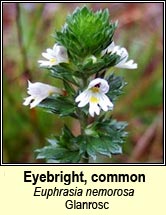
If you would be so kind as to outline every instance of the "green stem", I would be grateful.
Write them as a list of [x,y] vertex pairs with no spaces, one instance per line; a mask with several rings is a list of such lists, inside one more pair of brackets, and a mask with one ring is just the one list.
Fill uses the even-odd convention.
[[82,158],[82,163],[89,163],[89,156],[86,151],[85,155],[86,156]]
[[[84,113],[81,111],[79,111],[80,120],[81,132],[82,137],[83,136],[87,135],[85,133],[85,129],[87,125],[88,122],[87,117],[85,117]],[[87,152],[85,152],[84,156],[81,161],[83,163],[88,163],[89,161],[89,156]]]
[[[81,134],[82,136],[86,136],[85,131],[86,128],[88,124],[88,117],[86,117],[84,113],[80,110],[79,112],[80,120],[81,130]],[[89,156],[87,152],[85,151],[84,157],[82,157],[82,163],[89,163]],[[86,88],[87,86],[87,78],[83,78],[83,88]]]

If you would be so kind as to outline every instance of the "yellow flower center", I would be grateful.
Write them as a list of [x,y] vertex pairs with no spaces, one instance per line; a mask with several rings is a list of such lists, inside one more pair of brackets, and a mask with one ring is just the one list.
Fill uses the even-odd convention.
[[98,93],[99,92],[99,88],[97,87],[92,87],[91,90],[93,93]]
[[90,98],[90,102],[94,103],[98,103],[99,99],[93,96]]
[[51,58],[50,61],[51,65],[52,64],[56,63],[56,59],[55,58]]
[[50,96],[55,92],[53,90],[49,90],[48,93],[49,97]]

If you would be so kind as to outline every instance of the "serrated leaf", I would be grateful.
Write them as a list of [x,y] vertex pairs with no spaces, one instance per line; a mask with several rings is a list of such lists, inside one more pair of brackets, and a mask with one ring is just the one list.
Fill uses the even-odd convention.
[[51,76],[52,76],[59,79],[70,82],[71,83],[77,86],[78,86],[78,84],[76,80],[75,79],[75,78],[72,73],[73,73],[73,70],[70,70],[72,69],[66,66],[64,66],[66,64],[63,64],[63,67],[62,65],[57,65],[53,67],[50,69],[49,69]]
[[73,145],[73,141],[74,137],[70,130],[69,129],[65,124],[62,130],[62,135],[60,137],[60,142],[62,146],[63,144],[63,146],[71,148],[73,150],[78,149],[78,147],[76,148],[74,148],[78,145],[74,144]]
[[57,144],[57,140],[55,139],[47,139],[48,143],[49,143],[53,146],[56,146]]
[[111,154],[121,154],[122,152],[122,146],[117,143],[114,143],[113,137],[112,139],[110,136],[102,136],[101,139],[103,143],[107,146],[108,150]]
[[37,154],[38,152],[37,159],[44,159],[48,162],[61,163],[75,163],[80,161],[82,154],[81,152],[80,154],[79,146],[78,137],[75,137],[71,132],[69,128],[65,125],[62,130],[62,132],[60,136],[59,137],[49,138],[48,141],[49,145],[35,151]]
[[[78,149],[78,147],[74,149],[74,147],[72,145],[64,144],[64,142],[61,142],[61,139],[56,145],[52,145],[46,146],[40,149],[38,149],[34,152],[38,153],[36,158],[39,159],[45,159],[47,162],[53,160],[51,161],[58,163],[56,162],[65,163],[72,163],[79,162],[80,158],[81,160],[81,155]],[[52,143],[54,140],[51,141],[51,142]],[[50,144],[50,139],[49,142]]]
[[72,14],[67,16],[66,22],[64,26],[61,31],[62,32],[57,31],[55,37],[57,41],[58,42],[66,47],[72,59],[73,58],[84,58],[89,55],[92,54],[98,54],[104,49],[111,43],[114,32],[116,28],[116,24],[113,24],[109,22],[109,13],[107,9],[102,11],[102,10],[95,12],[93,12],[85,6],[81,8],[77,8]]
[[122,146],[121,146],[117,144],[113,144],[109,147],[109,151],[113,154],[122,154]]
[[61,158],[61,163],[78,163],[80,161],[81,157],[81,156],[78,152],[78,151],[74,152],[66,152],[68,153],[64,154],[62,160]]
[[51,97],[47,98],[41,102],[38,106],[39,107],[43,108],[50,112],[57,114],[58,114],[62,117],[67,116],[71,116],[76,118],[76,115],[74,115],[75,109],[76,108],[74,103],[69,100],[69,99],[65,97],[60,96],[58,97]]
[[[101,58],[97,58],[97,61],[95,63],[91,60],[79,65],[79,64],[77,65],[79,68],[80,75],[82,72],[82,75],[89,77],[90,76],[110,67],[116,65],[116,63],[119,57],[115,54],[111,55],[106,55]],[[86,74],[85,72],[86,70]]]
[[93,137],[89,137],[89,140],[88,145],[90,142],[91,147],[93,147],[93,148],[96,152],[97,153],[111,157],[111,154],[107,145],[108,144],[105,144],[100,137],[98,138]]
[[110,87],[109,86],[109,91],[107,95],[109,96],[109,99],[110,97],[112,101],[115,101],[116,100],[118,96],[122,94],[123,87],[126,86],[126,82],[124,80],[121,76],[116,76],[112,74],[107,78],[108,83]]
[[56,160],[61,159],[59,158],[63,157],[64,153],[68,150],[67,149],[58,147],[50,146],[46,146],[41,149],[38,149],[34,151],[38,153],[38,154],[36,158],[37,159],[52,159],[56,158]]
[[88,155],[94,159],[92,160],[96,160],[96,152],[95,148],[91,142],[87,142],[86,149]]
[[75,92],[76,93],[73,87],[65,80],[64,80],[63,84],[64,82],[64,87],[67,93],[72,96],[75,96]]

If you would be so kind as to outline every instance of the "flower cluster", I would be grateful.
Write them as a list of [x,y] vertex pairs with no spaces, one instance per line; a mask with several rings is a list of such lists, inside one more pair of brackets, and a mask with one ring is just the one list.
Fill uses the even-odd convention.
[[[75,98],[75,102],[78,103],[78,107],[85,107],[89,102],[89,114],[93,117],[100,114],[100,108],[104,111],[113,110],[113,104],[110,99],[106,94],[109,90],[109,86],[107,80],[101,78],[97,78],[90,81],[88,87]],[[30,105],[30,108],[34,108],[36,106],[45,99],[51,95],[56,94],[63,95],[63,90],[56,87],[51,86],[47,84],[39,83],[41,82],[32,83],[28,80],[28,89],[27,93],[31,96],[26,97],[23,105]],[[51,48],[46,49],[46,52],[42,52],[42,56],[48,60],[39,60],[40,67],[48,67],[50,68],[61,63],[69,63],[69,60],[66,48],[56,43],[51,50]],[[127,61],[128,59],[128,53],[126,49],[120,46],[116,46],[113,41],[108,47],[101,52],[101,56],[108,54],[112,55],[116,53],[120,58],[119,62],[114,66],[119,68],[136,69],[138,65],[132,60]],[[97,58],[94,56],[92,57],[93,63],[95,63]]]

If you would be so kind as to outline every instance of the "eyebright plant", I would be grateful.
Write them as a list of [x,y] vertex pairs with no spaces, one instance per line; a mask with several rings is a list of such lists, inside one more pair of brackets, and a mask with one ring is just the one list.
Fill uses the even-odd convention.
[[67,16],[65,24],[60,31],[56,31],[54,35],[55,43],[52,48],[48,48],[42,55],[45,59],[38,61],[40,67],[47,69],[52,78],[59,79],[63,82],[63,89],[38,82],[34,83],[28,82],[28,92],[29,96],[25,98],[24,105],[30,105],[30,108],[39,107],[44,109],[48,112],[59,115],[59,117],[71,117],[80,122],[80,134],[74,136],[71,129],[64,124],[61,134],[48,139],[47,145],[40,149],[35,150],[37,154],[37,159],[44,159],[49,163],[87,163],[95,159],[99,154],[110,157],[113,155],[122,153],[122,147],[128,132],[124,131],[128,123],[124,122],[119,122],[112,117],[112,111],[115,107],[115,102],[122,93],[123,88],[126,84],[122,77],[114,75],[113,71],[110,75],[111,67],[131,69],[137,69],[137,64],[132,60],[128,60],[128,53],[125,48],[115,45],[113,38],[114,33],[117,27],[117,23],[113,23],[109,21],[109,13],[107,9],[94,12],[85,6],[75,10],[72,14]]

